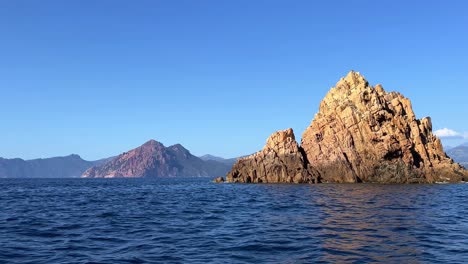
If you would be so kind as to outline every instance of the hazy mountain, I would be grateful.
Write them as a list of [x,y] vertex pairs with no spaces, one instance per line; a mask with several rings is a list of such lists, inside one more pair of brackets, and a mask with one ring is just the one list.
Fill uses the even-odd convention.
[[467,145],[466,143],[451,149],[446,152],[454,161],[459,163],[463,165],[466,168],[468,168],[468,143]]
[[443,149],[446,151],[448,151],[454,148],[453,146],[443,146]]
[[0,178],[63,178],[78,177],[89,168],[105,161],[106,160],[92,161],[87,161],[82,159],[79,155],[75,154],[63,157],[57,157],[41,159],[25,160],[17,158],[15,159],[6,159],[0,158]]
[[238,158],[233,158],[227,159],[220,157],[208,154],[202,156],[199,158],[205,161],[215,161],[230,165],[231,166],[236,162]]
[[160,143],[154,140],[150,140],[141,146],[124,153],[98,166],[93,167],[87,170],[82,176],[88,178],[103,178],[126,177],[163,177],[186,176],[223,176],[229,171],[231,165],[221,162],[213,160],[203,160],[193,155],[186,149],[182,145],[178,144],[167,147]]

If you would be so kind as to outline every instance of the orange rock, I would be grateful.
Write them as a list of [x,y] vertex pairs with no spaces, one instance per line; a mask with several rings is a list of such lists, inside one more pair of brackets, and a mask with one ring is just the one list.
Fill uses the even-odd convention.
[[285,182],[296,183],[328,182],[345,183],[367,182],[386,183],[410,183],[457,182],[468,179],[467,171],[444,153],[441,142],[432,132],[432,123],[429,117],[417,120],[410,101],[398,92],[386,92],[381,85],[371,86],[363,76],[357,72],[352,71],[332,88],[322,101],[318,112],[310,125],[302,135],[301,147],[296,142],[292,129],[276,132],[270,136],[263,150],[251,156],[238,160],[226,177],[228,182],[259,183]]
[[346,77],[341,79],[329,92],[322,101],[319,112],[303,134],[301,145],[306,155],[307,159],[320,173],[321,180],[325,182],[362,182],[404,183],[446,181],[457,182],[466,176],[466,172],[460,165],[453,162],[444,152],[440,141],[432,132],[431,118],[416,119],[410,100],[395,92],[386,92],[380,84],[373,88],[360,73],[352,71]]
[[268,139],[264,148],[260,151],[250,156],[239,159],[227,175],[227,182],[252,183],[315,183],[319,174],[314,174],[312,169],[308,168],[302,152],[297,143],[292,128],[289,129],[273,133]]

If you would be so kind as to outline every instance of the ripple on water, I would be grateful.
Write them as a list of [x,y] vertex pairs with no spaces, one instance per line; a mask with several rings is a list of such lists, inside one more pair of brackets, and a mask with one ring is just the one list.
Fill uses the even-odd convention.
[[0,260],[13,263],[144,263],[149,262],[180,263],[256,263],[357,263],[373,262],[408,263],[462,263],[467,259],[468,229],[468,185],[374,185],[370,184],[348,185],[267,185],[213,184],[206,178],[183,179],[54,179],[29,180],[23,179],[0,179],[2,190],[0,194]]

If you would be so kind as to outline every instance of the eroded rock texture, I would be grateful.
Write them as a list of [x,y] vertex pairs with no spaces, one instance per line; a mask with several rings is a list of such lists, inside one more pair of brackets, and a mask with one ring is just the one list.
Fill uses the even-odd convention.
[[317,182],[354,183],[361,182],[390,183],[411,183],[456,182],[468,179],[467,171],[444,153],[441,142],[432,132],[431,118],[417,119],[412,109],[410,100],[396,92],[386,92],[381,85],[372,87],[360,73],[352,71],[342,79],[329,92],[320,104],[319,111],[310,125],[302,135],[301,147],[296,143],[292,129],[276,132],[268,140],[263,150],[251,156],[238,160],[226,177],[228,182],[264,183],[292,182],[296,183]]
[[239,159],[227,175],[227,182],[254,183],[313,183],[317,181],[318,175],[313,173],[312,169],[308,167],[300,148],[297,143],[292,129],[274,132],[268,139],[264,148],[260,151],[250,156]]
[[319,111],[310,125],[303,134],[301,143],[308,160],[320,173],[321,181],[326,182],[351,182],[415,183],[424,182],[447,181],[461,181],[467,172],[459,165],[455,163],[444,153],[441,142],[432,132],[431,118],[416,119],[410,100],[396,92],[386,92],[381,85],[373,87],[357,72],[352,71],[332,88],[321,103]]

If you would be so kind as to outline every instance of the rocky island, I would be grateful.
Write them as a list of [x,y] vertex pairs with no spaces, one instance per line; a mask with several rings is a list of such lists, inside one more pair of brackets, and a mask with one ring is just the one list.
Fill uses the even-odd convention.
[[304,131],[300,145],[297,143],[292,129],[275,132],[269,137],[263,150],[238,160],[227,175],[227,182],[250,183],[414,183],[459,182],[468,179],[468,173],[463,167],[448,157],[444,151],[440,140],[432,132],[432,123],[429,117],[417,119],[413,111],[410,100],[397,92],[386,92],[381,85],[371,86],[360,73],[351,71],[330,90],[320,104],[319,110],[308,128]]

